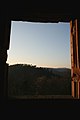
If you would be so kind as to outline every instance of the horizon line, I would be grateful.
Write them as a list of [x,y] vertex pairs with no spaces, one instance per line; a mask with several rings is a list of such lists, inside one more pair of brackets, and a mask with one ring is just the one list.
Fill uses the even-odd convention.
[[29,64],[25,63],[27,64],[23,63],[16,63],[12,64],[6,63],[10,66],[15,65],[20,65],[20,64],[24,65],[28,65],[35,66],[39,68],[39,67],[44,68],[55,68],[55,69],[59,68],[63,68],[72,69],[69,67],[64,67],[66,66],[62,67],[53,67],[49,66],[51,67],[47,66],[40,66],[33,64]]

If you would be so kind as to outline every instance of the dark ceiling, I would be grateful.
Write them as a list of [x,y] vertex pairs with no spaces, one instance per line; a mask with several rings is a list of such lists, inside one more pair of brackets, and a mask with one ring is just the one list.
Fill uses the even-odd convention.
[[[62,4],[59,5],[59,3],[56,2],[55,4],[51,4],[51,2],[49,5],[43,4],[42,5],[37,3],[36,5],[27,3],[23,3],[25,4],[18,2],[20,3],[13,3],[15,2],[11,3],[11,5],[8,5],[6,9],[3,8],[2,10],[2,14],[4,11],[4,15],[6,12],[6,16],[11,20],[17,21],[21,20],[19,21],[27,21],[42,22],[69,22],[70,20],[78,17],[78,12],[76,8],[76,12],[73,5],[72,6],[68,4],[68,7],[66,3],[65,6]],[[58,4],[59,6],[58,8]]]

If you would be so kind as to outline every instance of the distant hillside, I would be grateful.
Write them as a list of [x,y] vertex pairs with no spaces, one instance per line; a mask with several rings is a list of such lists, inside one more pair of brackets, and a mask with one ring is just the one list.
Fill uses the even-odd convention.
[[14,96],[31,95],[70,95],[71,93],[71,70],[66,68],[47,68],[37,67],[32,65],[24,64],[17,64],[9,66],[8,81],[8,88],[9,92],[8,90],[10,96]]
[[70,78],[71,73],[71,69],[67,68],[50,68],[48,69],[54,73],[52,74],[60,75],[61,76],[65,76],[65,74],[68,78],[68,74]]

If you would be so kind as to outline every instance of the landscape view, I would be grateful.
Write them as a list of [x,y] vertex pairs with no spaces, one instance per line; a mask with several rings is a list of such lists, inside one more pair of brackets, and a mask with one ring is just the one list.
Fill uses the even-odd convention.
[[18,22],[12,21],[11,33],[10,40],[10,48],[8,52],[8,58],[7,63],[9,64],[8,71],[8,95],[11,96],[15,96],[20,97],[18,96],[39,95],[71,95],[71,76],[70,57],[70,47],[69,28],[69,24],[58,23],[54,24],[49,23],[43,24],[45,23],[36,23],[22,22]]

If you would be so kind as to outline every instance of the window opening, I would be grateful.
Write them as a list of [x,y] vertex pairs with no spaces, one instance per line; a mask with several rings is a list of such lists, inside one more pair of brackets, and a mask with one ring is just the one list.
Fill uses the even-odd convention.
[[30,95],[34,96],[35,95],[39,96],[40,95],[50,95],[48,96],[55,95],[71,95],[71,71],[70,51],[70,38],[69,23],[42,23],[26,22],[18,21],[20,22],[12,21],[11,24],[11,29],[10,44],[10,48],[8,52],[8,58],[7,63],[9,64],[8,81],[8,95],[11,96],[17,96],[17,97],[21,96],[26,97]]

